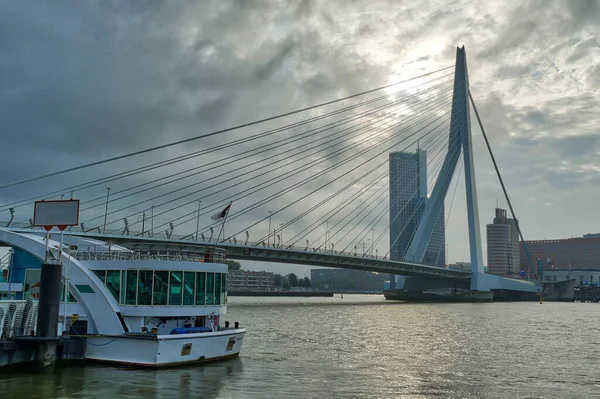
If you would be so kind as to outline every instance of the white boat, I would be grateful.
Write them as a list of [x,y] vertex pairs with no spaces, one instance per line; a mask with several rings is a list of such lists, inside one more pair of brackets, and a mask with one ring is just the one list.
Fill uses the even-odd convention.
[[[160,367],[233,358],[239,356],[246,330],[237,324],[224,321],[227,305],[227,266],[224,262],[226,254],[223,249],[207,245],[195,247],[193,251],[169,252],[158,250],[135,251],[124,246],[116,246],[106,242],[74,236],[64,240],[69,244],[62,247],[63,279],[69,288],[68,300],[60,303],[58,330],[71,338],[80,338],[85,341],[85,359],[138,366]],[[0,284],[0,291],[4,292],[5,299],[23,300],[39,296],[40,270],[46,244],[43,234],[18,232],[0,228],[0,242],[11,247],[13,252],[8,274]],[[35,334],[35,326],[23,322],[11,330],[14,335]],[[49,243],[50,251],[56,260],[61,256],[58,235],[53,235]],[[4,317],[15,323],[14,316],[4,312]]]

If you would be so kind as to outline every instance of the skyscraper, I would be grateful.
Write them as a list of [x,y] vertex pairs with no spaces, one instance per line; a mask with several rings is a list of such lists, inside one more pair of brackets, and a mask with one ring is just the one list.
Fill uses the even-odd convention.
[[[410,244],[419,222],[427,201],[427,156],[425,150],[418,150],[413,153],[403,152],[393,152],[389,154],[389,174],[390,256],[391,260],[402,260],[404,253]],[[429,242],[423,262],[425,264],[443,267],[445,263],[445,242],[444,209],[443,206]]]
[[487,242],[488,264],[488,273],[506,277],[519,277],[520,268],[520,250],[519,237],[515,219],[507,218],[506,210],[497,208],[495,210],[495,217],[492,224],[487,224]]

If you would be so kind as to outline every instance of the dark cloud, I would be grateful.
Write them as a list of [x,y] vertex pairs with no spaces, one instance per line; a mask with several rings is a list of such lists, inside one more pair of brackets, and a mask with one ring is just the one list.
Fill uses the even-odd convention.
[[[533,1],[512,4],[430,1],[417,2],[288,1],[130,2],[43,3],[5,2],[0,5],[0,118],[2,122],[0,183],[15,180],[244,123],[365,90],[452,64],[456,45],[467,45],[471,90],[527,233],[533,238],[545,236],[550,213],[564,228],[564,236],[592,231],[600,220],[588,216],[583,223],[578,215],[597,215],[589,200],[573,208],[574,196],[600,197],[598,186],[598,145],[600,68],[596,65],[600,48],[597,36],[600,7],[598,1]],[[334,141],[328,150],[314,154],[307,148],[314,143],[314,136],[235,162],[243,151],[267,146],[276,136],[199,156],[164,169],[105,184],[81,193],[101,205],[106,185],[114,193],[164,176],[164,186],[110,204],[113,210],[148,199],[144,207],[173,199],[174,212],[157,218],[158,225],[194,212],[200,197],[206,207],[251,186],[244,179],[254,177],[264,182],[282,175],[287,177],[259,195],[273,194],[291,182],[331,169],[344,158],[345,140]],[[97,168],[82,173],[0,192],[0,204],[64,187],[224,143],[334,109],[330,107],[252,128],[238,131]],[[474,141],[483,225],[500,195],[480,133],[473,118]],[[327,175],[238,219],[240,227],[251,224],[331,179]],[[453,233],[462,230],[460,219],[451,219],[448,236],[457,258],[467,254],[465,237]],[[325,194],[305,199],[274,218],[273,224],[283,223],[321,200]],[[395,130],[390,130],[358,147],[373,149],[335,172],[337,177],[378,151],[377,144]],[[221,169],[235,187],[225,189],[226,183],[212,187],[215,170],[201,171],[226,160],[232,161]],[[123,217],[137,220],[141,208],[115,212],[112,227],[121,228]],[[330,154],[336,155],[310,170],[295,170],[303,163]],[[316,216],[289,228],[288,238],[315,220]],[[271,161],[281,161],[275,174],[257,168]],[[312,127],[304,126],[276,137],[293,138]],[[101,206],[85,211],[86,220],[102,216]],[[266,221],[252,230],[253,239],[266,233]],[[235,201],[238,210],[252,203],[252,197]],[[177,227],[178,232],[193,230],[195,221]],[[540,205],[532,200],[549,195],[553,198]],[[328,193],[342,187],[349,180],[339,180]],[[283,151],[298,148],[297,154],[288,159]],[[356,178],[366,170],[358,169],[347,176]],[[402,141],[393,148],[404,149],[410,143]],[[21,207],[21,220],[30,211]],[[385,238],[378,248],[385,254]]]

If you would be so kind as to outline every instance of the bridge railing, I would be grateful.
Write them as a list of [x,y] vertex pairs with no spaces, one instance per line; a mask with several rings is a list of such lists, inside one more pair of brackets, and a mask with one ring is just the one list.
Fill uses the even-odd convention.
[[[384,256],[378,256],[370,254],[361,253],[360,251],[341,251],[333,249],[324,249],[311,247],[286,245],[282,244],[278,245],[270,244],[237,241],[236,239],[230,239],[226,241],[220,241],[220,244],[226,244],[243,246],[248,247],[263,247],[267,248],[309,252],[314,253],[330,254],[350,256],[383,260],[389,259]],[[172,240],[188,241],[203,244],[216,244],[215,240],[202,239],[198,240],[195,239],[195,234],[185,234],[187,235],[169,233],[166,231],[153,233],[149,230],[144,231],[143,235],[141,231],[127,231],[119,229],[106,229],[104,233],[108,235],[118,235],[134,237],[148,237]],[[37,231],[45,231],[40,227],[33,227],[30,223],[22,222],[14,222],[9,226],[14,228],[29,229]],[[74,226],[68,231],[79,232],[90,232],[103,234],[102,229],[98,227],[93,229],[87,229],[83,230],[80,226]],[[6,226],[8,222],[0,222],[0,226]]]
[[[332,249],[316,248],[308,246],[297,246],[281,244],[277,245],[260,242],[245,242],[239,241],[234,238],[226,241],[220,241],[219,244],[235,245],[243,247],[254,248],[252,247],[297,251],[329,255],[335,255],[348,256],[366,259],[381,260],[391,260],[386,256],[379,256],[375,254],[365,253],[358,251],[343,251]],[[160,239],[186,241],[193,242],[202,245],[216,245],[215,240],[202,239],[196,240],[195,234],[179,235],[168,231],[160,232],[152,232],[148,230],[140,232],[112,229],[106,229],[105,234],[110,235],[128,236],[133,238],[138,237],[150,237]],[[70,231],[77,232],[82,232],[103,234],[101,228],[87,229],[83,230],[81,226],[73,226]],[[44,232],[41,227],[33,227],[28,223],[12,223],[10,227],[28,229]],[[0,222],[0,226],[6,226],[7,222]]]

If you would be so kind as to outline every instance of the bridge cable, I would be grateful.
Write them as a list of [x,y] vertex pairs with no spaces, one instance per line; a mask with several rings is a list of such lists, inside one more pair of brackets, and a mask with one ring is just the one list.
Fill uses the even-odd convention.
[[[262,200],[243,209],[227,220],[234,219],[241,216],[246,213],[266,203],[271,200],[280,196],[304,184],[317,178],[322,176],[331,170],[326,170],[318,173],[311,178],[307,178],[295,184],[272,195],[268,198]],[[369,151],[375,147],[372,147],[360,151],[359,153],[355,154],[351,157],[341,161],[336,164],[336,168],[343,164],[347,163],[353,159]],[[376,148],[386,142],[390,141],[394,136],[387,138],[375,146]],[[371,161],[374,158],[372,158],[359,165],[359,167]],[[349,173],[349,171],[338,177],[338,179]],[[267,217],[254,224],[254,225],[264,220],[269,217]],[[410,138],[410,136],[400,141],[404,141],[409,138]],[[272,214],[275,214],[279,212],[284,209],[280,209],[280,210]],[[424,127],[426,127],[432,124],[432,122]],[[407,130],[403,128],[401,132]],[[190,214],[184,215],[184,217],[190,215]],[[232,200],[231,196],[228,200]],[[193,220],[191,218],[186,221]],[[230,239],[233,237],[229,237],[226,239]],[[211,210],[206,213],[212,212]],[[219,225],[216,222],[215,225]],[[418,130],[422,130],[422,128]],[[314,191],[318,191],[319,189]],[[352,169],[355,170],[356,168]],[[182,222],[184,223],[187,221]]]
[[[115,198],[111,197],[111,203],[130,196],[136,195],[146,191],[192,177],[218,168],[222,166],[230,165],[263,153],[272,151],[273,149],[282,147],[318,134],[327,131],[330,127],[325,128],[327,125],[335,125],[331,127],[337,127],[361,118],[362,116],[369,115],[376,113],[387,108],[391,108],[401,103],[406,99],[402,99],[350,117],[331,123],[322,127],[318,127],[294,136],[288,137],[271,142],[266,146],[246,151],[236,155],[236,159],[229,159],[221,162],[221,164],[215,165],[205,168],[208,164],[203,164],[186,171],[179,172],[115,192],[112,196],[129,191],[154,183],[164,180],[170,179],[167,183],[155,185],[130,194]],[[282,155],[286,153],[323,140],[330,137],[343,134],[347,130],[346,128],[318,138],[312,141],[282,152],[275,155]],[[234,170],[230,170],[219,175],[195,183],[196,185],[234,172]],[[354,127],[370,123],[372,121],[382,118],[381,115],[353,125]],[[244,168],[263,162],[268,161],[265,159],[261,159],[250,164],[245,164]],[[103,195],[89,201],[83,202],[85,203],[102,200],[107,196]],[[104,202],[82,209],[83,212],[96,206],[103,206]],[[174,177],[186,173],[190,173],[184,176],[172,179]],[[315,148],[319,146],[316,145],[310,148]],[[288,141],[283,145],[280,143]],[[193,173],[189,172],[200,170]]]
[[4,189],[10,187],[30,182],[71,172],[127,158],[186,143],[240,129],[256,125],[318,108],[354,98],[388,88],[434,74],[454,67],[452,66],[444,68],[401,81],[347,96],[300,109],[284,113],[231,127],[173,142],[121,155],[98,161],[93,162],[40,175],[7,183],[1,184],[0,189]]
[[[110,215],[130,208],[186,189],[226,175],[235,172],[235,170],[230,170],[220,174],[212,176],[203,180],[197,181],[191,184],[145,200],[134,204],[111,211],[108,215]],[[297,152],[296,156],[307,150],[298,151],[303,147],[311,145],[326,138],[350,132],[350,133],[359,132],[361,129],[351,130],[347,130],[351,128],[346,128],[341,130],[320,138],[274,155],[272,157],[284,155],[288,152]],[[156,188],[214,169],[223,165],[219,165],[207,169],[200,172],[196,172],[187,176],[176,179],[126,195],[117,198],[113,198],[111,202],[113,203],[118,200],[125,198]],[[243,176],[264,168],[269,167],[288,159],[279,159],[271,163],[245,172],[223,181],[207,187],[203,187],[202,191],[213,187],[231,179]],[[265,162],[267,159],[261,159],[248,164],[243,165],[245,169],[256,164]],[[246,156],[240,159],[245,159],[263,152],[272,151],[273,148],[269,147],[249,156]],[[369,123],[374,120],[383,118],[379,116],[362,122],[352,128]],[[357,137],[364,133],[359,133],[350,137],[345,136],[340,139],[346,140]],[[336,146],[338,144],[333,144],[313,153],[317,153]],[[84,211],[100,205],[104,206],[104,203],[82,209]],[[308,148],[308,150],[317,148],[321,145],[317,144]],[[395,117],[394,115],[386,115],[383,120]],[[303,159],[298,159],[288,162],[285,166]],[[92,219],[88,219],[87,222],[101,218],[103,215]],[[274,170],[279,170],[281,167],[274,167]],[[234,162],[227,162],[223,164],[226,165]],[[308,153],[303,157],[308,157]],[[339,140],[340,138],[335,138],[335,140]],[[298,140],[302,139],[303,137],[298,138]],[[160,180],[166,179],[162,177]]]
[[[449,220],[453,205],[458,186],[460,178],[461,177],[463,168],[459,167],[458,171],[458,175],[455,182],[455,185],[449,208],[444,227],[444,234],[446,233],[449,222]],[[440,241],[440,245],[437,253],[435,265],[437,266],[439,258],[442,248],[442,244]],[[457,163],[460,164],[463,158],[462,151]],[[447,258],[445,262],[449,264],[449,260]],[[445,244],[445,238],[444,241]]]
[[[408,222],[412,220],[415,216],[417,210],[421,205],[424,202],[425,198],[422,198],[415,208],[401,232],[398,235],[396,239],[390,246],[390,248],[386,254],[385,257],[389,255],[391,250],[396,244],[401,235],[404,231],[408,225]],[[453,155],[456,151],[460,152],[461,148],[460,143],[458,144],[454,144],[455,148],[451,151]],[[457,127],[453,129],[450,134],[454,131],[456,131]],[[456,123],[455,126],[459,125],[460,124]],[[399,212],[397,216],[400,214]],[[403,254],[402,259],[404,255],[405,254]],[[414,231],[413,234],[414,236]]]
[[[386,232],[391,229],[391,226],[396,220],[400,215],[402,211],[408,205],[408,201],[400,210],[394,217],[386,227],[379,235],[376,241],[378,243],[383,237]],[[433,168],[433,173],[431,173],[431,176],[437,176],[442,167],[444,158],[441,157]],[[453,154],[461,144],[460,143],[456,144],[449,148],[448,152],[452,151]],[[432,179],[428,179],[429,181],[428,186],[428,192],[432,190],[435,184]],[[449,131],[449,135],[456,131],[458,129],[455,127]],[[407,223],[411,221],[415,214],[414,212],[408,219]],[[437,158],[441,151],[437,152],[433,158]],[[414,197],[418,191],[418,188],[413,195],[412,194],[410,198]],[[406,228],[406,224],[400,233],[400,236]],[[397,241],[396,239],[390,248],[394,246]],[[384,260],[390,252],[389,252],[384,256]],[[420,207],[420,203],[416,205]],[[423,199],[420,201],[423,202]],[[430,175],[428,172],[428,176]]]
[[514,220],[529,263],[529,266],[535,279],[538,279],[537,271],[534,269],[531,257],[525,241],[513,208],[500,172],[494,156],[484,128],[475,104],[472,96],[469,89],[468,95],[472,105],[480,128],[490,155],[505,197],[507,201],[511,214]]
[[[211,178],[202,181],[191,184],[184,187],[171,192],[153,197],[129,206],[120,208],[116,210],[111,211],[108,215],[114,214],[121,211],[128,209],[134,206],[139,205],[143,203],[152,201],[159,198],[190,187],[207,181],[213,179]],[[222,182],[220,182],[193,192],[168,201],[158,205],[159,206],[178,200],[205,190],[213,187],[217,185],[222,184]],[[232,187],[251,180],[256,177],[252,177],[241,182],[236,183],[232,185]],[[163,212],[155,216],[158,216],[167,212],[174,209],[177,209],[181,206],[177,206],[177,207]],[[291,160],[287,165],[300,161],[301,159]],[[97,217],[92,219],[88,219],[87,222],[98,219],[102,216]],[[194,202],[198,199],[195,199],[183,205],[186,205]],[[338,145],[337,144],[333,144],[326,148],[334,147]],[[238,177],[249,173],[251,172],[246,172],[235,177]],[[213,193],[209,195],[213,195],[221,191],[224,191],[224,189]],[[347,147],[348,148],[352,148],[352,146],[357,146],[356,142],[355,144]],[[137,213],[127,216],[128,217],[134,216]],[[113,224],[116,221],[113,221],[107,224]],[[320,150],[313,153],[314,154],[324,150]],[[393,117],[393,115],[385,118],[386,119]],[[374,130],[372,128],[366,131]],[[280,170],[279,166],[276,170]],[[206,196],[201,198],[201,199],[206,198]],[[412,117],[408,119],[415,118]],[[359,133],[357,136],[361,135]],[[368,139],[363,139],[363,141]],[[280,160],[276,162],[283,161]],[[230,181],[231,179],[226,180]]]
[[[355,184],[360,182],[366,175],[363,175],[342,189],[320,201],[320,202],[309,209],[300,214],[295,217],[290,221],[286,222],[280,229],[275,229],[276,231],[288,227],[296,221],[305,216],[327,202],[331,199]],[[324,220],[331,217],[336,214],[340,212],[344,207],[355,200],[353,200],[348,203],[344,205],[345,200],[340,206],[338,206],[333,214],[330,214],[331,211],[326,212],[330,215],[320,217]],[[380,181],[382,177],[386,176],[388,172],[384,172],[375,182],[369,183],[372,185],[376,182]],[[369,173],[379,168],[384,165],[387,161],[379,164],[373,169]],[[315,222],[311,223],[305,230],[309,228],[315,224],[315,223],[319,223],[319,219]],[[266,239],[268,237],[266,236],[258,240],[257,243]],[[299,235],[297,234],[291,238],[290,241],[295,239]],[[267,236],[270,237],[271,233]],[[293,243],[295,244],[298,240]]]
[[[436,163],[436,164],[432,169],[432,171],[431,176],[436,176],[436,170],[438,174],[441,169],[442,162],[444,158],[445,157],[440,157],[437,160],[438,156],[441,152],[441,149],[428,163],[428,165],[433,162],[433,160],[437,159]],[[368,233],[369,227],[370,227],[372,222],[371,222],[364,228],[363,229],[344,249],[344,251],[356,241],[360,241],[364,239]],[[389,209],[389,203],[381,213],[380,212],[379,220],[382,218],[385,213],[385,211]],[[394,220],[398,217],[403,209],[408,205],[410,201],[407,201],[402,208],[397,214]],[[410,198],[412,198],[418,193],[419,189],[418,187],[413,193]],[[407,222],[403,230],[403,232],[406,227],[410,222],[411,222],[412,218],[411,216]],[[422,198],[420,202],[421,202],[425,201]],[[358,224],[362,223],[363,218]],[[419,204],[416,209],[421,205]],[[416,211],[415,209],[415,213],[416,215]],[[343,239],[345,236],[341,238]],[[438,168],[439,165],[439,170]]]
[[[427,200],[424,196],[419,202],[419,203],[415,208],[408,220],[409,222],[414,219],[418,212],[419,208],[422,204],[424,205]],[[409,247],[413,240],[417,230],[416,227],[411,234],[409,241],[408,239],[409,245],[405,249],[401,257],[402,260],[405,260],[406,253]],[[457,147],[454,151],[460,151],[461,147],[458,144]],[[441,211],[441,207],[436,219],[436,223],[439,218]],[[400,237],[399,234],[394,242],[394,246]],[[401,233],[405,230],[408,224],[408,222],[403,229]],[[449,176],[450,180],[453,176]],[[428,241],[429,243],[430,238],[429,236]],[[418,261],[418,263],[420,262],[422,261]],[[422,218],[422,213],[421,216]],[[391,247],[390,250],[391,252]]]
[[[373,197],[376,194],[381,190],[387,188],[386,186],[381,186],[375,193],[371,195],[372,197],[366,204],[358,204],[361,205],[366,205],[360,211],[356,212],[357,208],[350,212],[331,227],[329,231],[333,230],[348,217],[353,214],[354,217],[329,237],[333,238],[341,231],[353,220],[357,217],[375,201],[380,195]],[[301,236],[292,245],[299,241],[302,238],[309,234],[322,224],[322,220],[331,218],[344,209],[345,205],[343,207],[336,209],[334,213],[322,217],[321,219],[314,222],[302,231],[294,236],[292,240],[296,239],[299,234]],[[424,145],[425,146],[430,142],[432,142],[439,135],[442,139],[444,134],[437,134],[436,136],[432,136]],[[321,234],[315,241],[319,242],[325,234]],[[301,234],[312,226],[314,226],[311,230],[304,234]],[[386,170],[384,174],[387,178],[388,171]],[[438,144],[442,143],[444,140],[440,140]],[[387,159],[384,163],[388,163]],[[320,245],[317,249],[318,249],[322,246]]]
[[[2,205],[7,209],[10,207],[14,208],[29,204],[33,200],[40,198],[46,198],[52,195],[71,192],[75,190],[83,190],[113,181],[128,177],[151,170],[193,158],[202,155],[230,147],[287,130],[341,113],[372,103],[388,98],[406,90],[404,89],[350,106],[279,128],[272,129],[268,131],[250,137],[235,140],[206,149],[204,149],[169,159],[157,162],[124,172],[115,174],[102,178],[96,179],[90,182],[83,183],[62,189],[53,191],[40,196],[36,195],[29,198]],[[440,85],[429,88],[422,92],[406,97],[410,98],[445,84]],[[452,75],[448,74],[431,80],[434,81]],[[104,198],[106,196],[102,195],[92,201]]]
[[[436,176],[441,169],[443,162],[444,157],[438,156],[443,152],[444,147],[440,145],[446,141],[441,139],[431,150],[440,147],[439,151],[428,161],[427,168],[436,160],[435,164],[431,167],[431,173],[427,175]],[[383,217],[385,214],[385,212],[389,210],[390,206],[389,201],[388,203],[381,213],[372,221],[367,225],[367,229],[372,226],[375,227]],[[377,240],[374,240],[373,249],[379,243],[383,235],[389,228],[389,224],[384,231],[378,235]],[[362,238],[359,236],[364,233],[365,229],[363,230],[351,243],[358,240],[364,240],[364,239],[368,233],[364,234]],[[418,193],[419,189],[418,187],[413,193],[410,198],[412,198]],[[447,135],[441,135],[442,139],[446,138],[447,140]],[[394,219],[395,220],[399,214],[399,212]],[[415,176],[415,180],[419,177]],[[405,204],[402,209],[407,205]]]
[[[389,147],[378,153],[374,156],[370,158],[366,161],[360,164],[346,172],[338,176],[332,180],[294,201],[275,212],[272,214],[274,215],[288,208],[292,205],[304,199],[309,195],[313,194],[317,191],[338,180],[349,173],[357,169],[361,166],[381,155],[387,151],[395,145],[398,145],[399,143],[397,143]],[[420,128],[417,132],[413,133],[404,139],[400,141],[400,143],[405,141],[412,137],[421,130]],[[252,227],[265,220],[269,217],[268,216],[252,224],[248,228]],[[436,126],[427,133],[425,134],[427,135],[434,131],[438,127]],[[241,231],[229,237],[228,239],[240,233]],[[389,140],[385,139],[384,142]],[[427,126],[431,124],[430,122]],[[376,145],[379,146],[380,144]]]
[[[318,159],[312,162],[316,164],[321,163],[325,160],[334,156],[341,151],[346,151],[362,143],[358,142],[341,149],[330,155],[326,157],[321,158],[320,160]],[[264,185],[265,183],[274,182],[261,189],[263,189],[271,186],[277,182],[284,179],[286,175],[288,175],[291,173],[297,173],[297,170],[291,170],[293,171],[286,172],[282,175],[279,176],[279,181],[276,177],[260,184]],[[338,167],[343,164],[347,163],[350,160],[357,157],[363,153],[369,150],[369,149],[361,151],[357,154],[353,155],[352,157],[337,163],[335,166]],[[184,204],[171,208],[160,213],[154,216],[155,217],[169,212],[173,210],[181,208],[181,206],[187,205],[196,201],[196,199]],[[235,200],[238,200],[245,197],[260,190],[253,191],[241,197],[240,198],[239,194],[245,193],[253,189],[250,188],[238,193],[233,197],[238,196]],[[196,214],[196,210],[180,217],[175,220],[181,219],[192,214]],[[214,212],[217,208],[208,210],[201,214],[205,215],[209,213]],[[387,138],[381,143],[377,144],[377,146],[385,142],[390,140],[392,138]],[[219,201],[209,205],[212,206],[221,203],[223,201]],[[188,196],[194,194],[197,192],[203,190],[199,190],[189,194],[185,196]],[[317,176],[312,177],[315,179],[323,174],[322,172]],[[169,223],[163,223],[159,228],[168,224]],[[229,201],[235,198],[229,197],[228,200]],[[387,128],[382,131],[384,132],[390,129]],[[308,167],[305,167],[302,170],[308,169]],[[234,186],[240,185],[237,182]],[[305,179],[303,183],[304,183],[308,180]],[[218,192],[226,190],[222,189]],[[231,217],[228,219],[230,220],[233,218]],[[251,180],[250,178],[245,181]],[[273,179],[277,181],[273,182]],[[213,193],[208,196],[215,194]],[[315,165],[310,165],[310,167]],[[186,197],[184,196],[179,198]],[[318,163],[315,161],[319,161]],[[188,220],[192,220],[193,218]],[[207,196],[203,197],[204,198]]]

